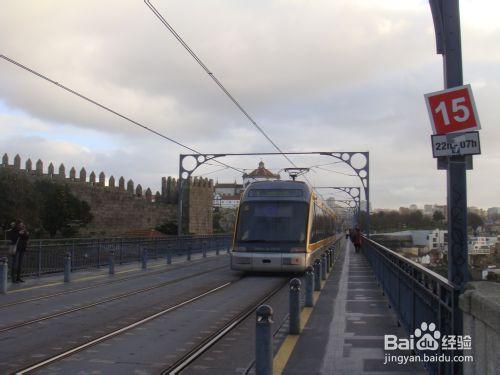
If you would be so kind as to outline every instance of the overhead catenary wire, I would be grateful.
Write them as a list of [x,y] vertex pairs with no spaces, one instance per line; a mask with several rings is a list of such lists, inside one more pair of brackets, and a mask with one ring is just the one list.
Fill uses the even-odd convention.
[[[203,153],[178,141],[155,130],[147,126],[100,103],[58,82],[22,64],[21,63],[2,54],[0,58],[50,83],[51,83],[68,92],[109,112],[141,128],[175,144],[181,147],[197,154],[201,154]],[[216,162],[227,167],[241,173],[243,171],[220,161],[214,160]]]
[[315,167],[313,167],[311,168],[318,169],[329,172],[343,175],[347,176],[358,177],[357,175],[353,174],[346,173],[332,170],[325,168],[317,166]]
[[151,0],[144,0],[145,3],[156,16],[171,33],[175,38],[195,60],[224,93],[235,105],[252,124],[274,147],[282,155],[295,167],[297,166],[280,148],[257,123],[253,118],[243,107],[239,102],[226,88],[213,73],[203,62],[197,55],[166,20],[150,1]]

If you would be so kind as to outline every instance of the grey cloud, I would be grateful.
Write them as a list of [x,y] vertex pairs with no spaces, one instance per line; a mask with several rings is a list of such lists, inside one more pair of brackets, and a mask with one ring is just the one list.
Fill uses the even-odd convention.
[[[371,155],[373,199],[376,206],[397,207],[405,202],[442,202],[444,198],[444,177],[435,168],[429,145],[430,129],[422,94],[442,88],[441,59],[435,52],[431,15],[426,1],[407,2],[392,8],[390,2],[308,1],[197,1],[188,3],[175,1],[157,2],[158,8],[198,54],[284,150],[369,150]],[[74,1],[54,4],[33,1],[28,5],[6,0],[0,15],[0,41],[5,53],[153,128],[205,152],[274,151],[272,147],[232,105],[142,3],[115,1],[104,2]],[[177,174],[178,154],[184,151],[34,78],[0,61],[0,99],[11,108],[5,121],[23,121],[31,117],[38,120],[17,131],[11,128],[0,137],[0,147],[9,148],[15,142],[24,154],[40,153],[41,158],[57,158],[66,163],[88,163],[90,168],[104,169],[107,174],[123,174],[154,188],[162,175]],[[494,125],[498,117],[497,101],[500,91],[499,61],[498,50],[490,51],[500,37],[500,31],[483,32],[467,22],[467,14],[463,14],[464,78],[485,84],[474,88],[483,126],[483,155],[476,163],[477,168],[491,167],[488,157],[498,156],[500,136]],[[486,181],[485,173],[477,169],[471,189],[481,205],[493,205],[498,196],[477,186],[475,181]],[[310,174],[315,183],[355,184],[356,179],[333,173]],[[103,142],[112,145],[108,151],[84,141],[89,130],[103,135]],[[258,158],[228,158],[237,166],[250,167],[258,162]],[[264,158],[271,168],[287,166],[283,158]],[[211,176],[233,180],[237,175],[229,170]],[[323,159],[293,157],[298,162],[311,165]],[[40,139],[28,140],[22,131],[35,132]],[[346,168],[336,165],[335,170],[346,172]],[[13,110],[23,111],[15,115],[9,114]],[[216,166],[199,170],[201,174]]]

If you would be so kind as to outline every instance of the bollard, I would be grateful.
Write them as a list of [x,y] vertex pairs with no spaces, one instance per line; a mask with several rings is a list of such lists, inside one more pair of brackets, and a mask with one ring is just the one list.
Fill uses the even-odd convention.
[[229,254],[231,249],[231,243],[229,243],[227,247],[227,254]]
[[203,258],[206,258],[207,256],[207,247],[205,242],[202,242],[202,250]]
[[256,312],[256,338],[255,367],[257,375],[273,375],[273,339],[272,335],[273,313],[273,309],[268,305],[260,305]]
[[191,261],[191,245],[188,245],[187,252],[187,261]]
[[65,258],[64,271],[64,282],[70,282],[71,276],[71,257],[70,253],[67,253]]
[[147,249],[143,249],[142,254],[142,270],[146,270],[147,268],[147,259],[148,261],[147,257],[148,253],[147,255]]
[[328,248],[325,253],[326,255],[326,272],[329,273],[330,271],[330,251]]
[[308,307],[313,307],[314,303],[313,297],[314,283],[314,271],[312,266],[308,266],[306,270],[305,277],[305,306]]
[[295,278],[290,281],[289,300],[289,334],[300,334],[300,297],[301,281],[297,278]]
[[167,265],[173,264],[172,263],[172,253],[171,249],[167,249],[166,258]]
[[331,255],[330,260],[330,268],[333,268],[334,260],[334,250],[333,246],[330,250]]
[[216,256],[218,256],[220,252],[220,249],[218,245],[216,248]]
[[321,278],[323,281],[326,280],[326,255],[324,252],[321,256]]
[[114,250],[110,250],[109,255],[109,263],[108,261],[109,267],[109,273],[110,275],[114,275],[115,271],[115,263],[114,254]]
[[320,291],[321,289],[321,261],[318,259],[316,259],[314,263],[314,290],[316,291]]
[[2,257],[1,259],[0,257],[0,293],[2,294],[6,294],[8,289],[7,286],[7,282],[8,276],[7,278],[8,270],[8,262],[6,257]]

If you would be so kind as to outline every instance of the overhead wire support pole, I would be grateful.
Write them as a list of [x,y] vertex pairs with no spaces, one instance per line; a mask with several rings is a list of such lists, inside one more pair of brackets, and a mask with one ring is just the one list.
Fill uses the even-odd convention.
[[[456,286],[457,290],[453,295],[452,305],[454,305],[452,327],[453,335],[463,335],[463,316],[458,304],[458,294],[464,291],[468,278],[467,214],[466,157],[462,156],[451,156],[444,160],[438,161],[438,169],[445,163],[447,172],[447,200],[448,222],[448,280]],[[443,55],[443,65],[444,85],[445,89],[463,85],[459,0],[429,0],[435,28],[437,53]],[[463,374],[463,366],[462,362],[450,363],[449,371],[454,374]]]
[[[464,156],[453,156],[447,158],[447,198],[448,220],[448,279],[456,285],[463,291],[468,278],[467,260],[468,256],[467,233],[467,205],[466,182],[466,161]],[[430,0],[431,7],[436,33],[437,53],[443,55],[443,69],[445,89],[463,85],[459,5],[459,0]]]

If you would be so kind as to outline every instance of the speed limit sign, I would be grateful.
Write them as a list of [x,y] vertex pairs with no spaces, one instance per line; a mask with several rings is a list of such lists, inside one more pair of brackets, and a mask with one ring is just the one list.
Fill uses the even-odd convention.
[[427,94],[426,93],[425,98],[433,132],[435,134],[441,135],[450,133],[476,130],[480,129],[479,117],[478,117],[472,92],[470,85],[465,85]]

